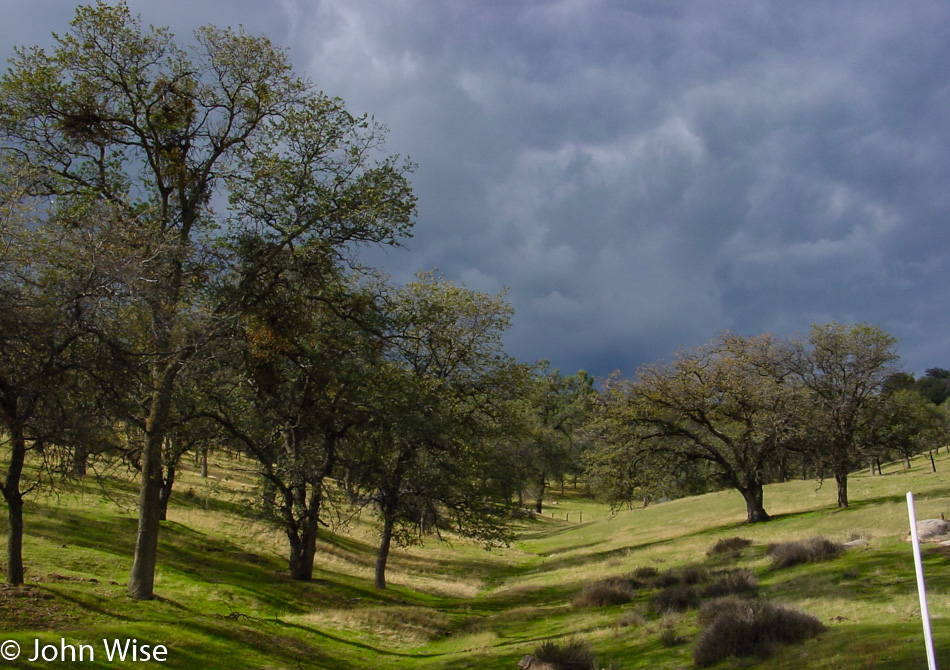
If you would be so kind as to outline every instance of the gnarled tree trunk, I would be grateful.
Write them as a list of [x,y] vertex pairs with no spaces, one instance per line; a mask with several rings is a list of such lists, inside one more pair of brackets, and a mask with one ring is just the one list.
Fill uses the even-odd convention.
[[756,482],[738,489],[746,502],[747,512],[747,523],[755,523],[769,520],[771,518],[766,512],[763,505],[763,500],[764,496],[762,483]]

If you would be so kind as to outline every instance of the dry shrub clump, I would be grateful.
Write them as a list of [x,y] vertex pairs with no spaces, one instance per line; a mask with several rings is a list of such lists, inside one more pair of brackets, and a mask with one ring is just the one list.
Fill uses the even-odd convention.
[[662,626],[658,638],[661,645],[665,647],[672,647],[681,644],[684,640],[678,633],[675,623],[671,621],[665,621]]
[[752,540],[740,537],[732,537],[728,538],[721,538],[706,552],[709,557],[726,555],[734,557],[739,555],[745,549],[749,547],[753,544]]
[[558,670],[593,670],[595,666],[595,657],[589,645],[581,640],[574,639],[567,642],[562,646],[552,641],[546,641],[534,650],[534,655],[538,660],[551,664]]
[[682,581],[680,575],[672,572],[666,572],[661,574],[657,574],[653,580],[653,584],[656,588],[665,589],[681,585]]
[[657,614],[680,613],[698,606],[700,601],[699,591],[691,585],[681,584],[665,588],[655,594],[649,602],[649,610]]
[[634,627],[634,628],[643,626],[646,622],[643,616],[635,610],[627,610],[617,619],[617,626],[622,627]]
[[719,577],[709,584],[703,590],[703,598],[718,598],[731,595],[747,597],[754,597],[758,592],[758,581],[754,574],[748,569],[739,569],[721,573]]
[[770,569],[774,570],[806,563],[816,563],[837,558],[845,551],[842,544],[818,536],[806,540],[783,543],[769,546],[766,553],[771,557]]
[[680,575],[681,584],[690,585],[695,585],[704,582],[708,579],[708,572],[703,568],[696,566],[687,566],[681,570]]
[[577,594],[572,601],[574,606],[580,608],[609,606],[629,603],[634,599],[636,592],[643,584],[633,577],[613,577],[588,585]]
[[799,611],[766,602],[726,598],[705,602],[696,619],[703,629],[693,651],[694,661],[698,667],[707,667],[729,657],[770,656],[780,645],[799,643],[824,631],[825,627],[817,618]]
[[657,568],[650,566],[638,566],[633,572],[633,576],[638,579],[649,579],[653,578],[657,576],[658,572]]

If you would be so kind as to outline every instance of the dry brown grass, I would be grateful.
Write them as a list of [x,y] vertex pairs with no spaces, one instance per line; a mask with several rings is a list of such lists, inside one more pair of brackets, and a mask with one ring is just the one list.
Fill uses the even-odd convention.
[[284,617],[289,620],[297,620],[301,623],[323,627],[324,626],[351,631],[355,630],[380,638],[387,638],[387,643],[401,647],[415,646],[429,642],[447,633],[453,617],[440,611],[425,607],[405,606],[385,606],[346,609],[322,610],[298,617]]

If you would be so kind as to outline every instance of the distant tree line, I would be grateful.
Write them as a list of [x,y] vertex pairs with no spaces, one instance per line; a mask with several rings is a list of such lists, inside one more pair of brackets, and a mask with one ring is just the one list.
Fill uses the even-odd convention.
[[780,340],[770,335],[747,337],[726,333],[704,346],[678,352],[673,362],[644,366],[632,380],[614,376],[606,381],[585,428],[592,446],[585,456],[594,487],[615,505],[631,505],[636,500],[729,487],[743,495],[749,523],[767,520],[762,487],[795,476],[835,479],[838,507],[848,507],[848,476],[860,467],[879,468],[882,461],[934,450],[947,443],[950,426],[947,396],[937,391],[948,375],[936,367],[919,380],[897,369],[896,339],[872,324],[829,324],[813,326],[807,339]]

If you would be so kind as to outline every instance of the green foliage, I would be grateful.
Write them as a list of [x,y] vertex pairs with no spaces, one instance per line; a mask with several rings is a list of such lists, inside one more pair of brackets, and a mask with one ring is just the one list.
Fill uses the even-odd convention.
[[947,442],[948,432],[938,407],[934,405],[915,391],[907,390],[899,390],[882,396],[874,414],[865,424],[861,433],[861,438],[867,451],[882,460],[895,452],[905,458],[943,446]]
[[[416,203],[406,178],[413,166],[395,157],[377,158],[386,130],[366,117],[352,117],[339,100],[329,98],[295,75],[287,55],[264,38],[226,29],[200,28],[191,44],[179,45],[167,28],[144,28],[125,3],[99,4],[78,7],[68,34],[56,35],[52,54],[38,48],[18,48],[0,84],[0,152],[18,172],[30,176],[26,194],[44,196],[48,209],[37,217],[47,225],[82,225],[96,233],[65,247],[74,258],[95,261],[93,277],[108,289],[95,331],[111,350],[140,362],[130,383],[111,388],[113,420],[124,422],[141,446],[140,540],[128,590],[134,598],[152,598],[162,483],[171,460],[163,452],[183,402],[180,384],[186,367],[207,365],[213,342],[232,333],[234,314],[268,302],[266,278],[280,277],[271,266],[286,267],[280,255],[306,256],[318,278],[331,274],[332,266],[352,261],[353,246],[366,243],[396,244],[410,231]],[[264,340],[282,329],[251,320],[245,333],[259,340],[251,345],[280,350],[284,342]],[[287,319],[301,325],[300,311],[309,307],[284,299]],[[210,207],[213,193],[226,193],[229,205],[223,212]],[[90,226],[95,220],[117,225]]]
[[517,458],[517,485],[519,489],[530,488],[535,498],[535,512],[541,514],[548,481],[561,480],[569,473],[579,474],[585,441],[578,431],[586,420],[594,396],[593,379],[583,370],[565,377],[559,370],[552,370],[546,360],[538,363],[523,389],[519,399],[520,427],[508,450]]
[[594,444],[585,457],[592,484],[616,509],[655,497],[696,493],[696,482],[712,481],[739,491],[745,500],[749,522],[767,520],[761,489],[766,482],[787,480],[792,472],[833,473],[838,488],[839,506],[848,506],[847,476],[869,457],[880,460],[895,451],[907,456],[938,447],[947,437],[945,418],[907,388],[909,380],[896,372],[896,339],[875,326],[864,324],[843,325],[832,323],[814,326],[808,341],[780,342],[770,335],[746,338],[727,333],[698,349],[679,352],[672,363],[643,366],[632,381],[615,376],[607,380],[584,432]]
[[524,369],[504,353],[501,338],[512,312],[503,294],[492,296],[471,291],[430,273],[421,273],[417,280],[384,297],[385,340],[371,390],[365,399],[372,419],[358,431],[359,446],[347,465],[349,479],[362,496],[374,501],[383,524],[376,574],[377,587],[385,587],[385,569],[391,541],[401,545],[415,544],[442,527],[492,545],[508,543],[510,510],[495,484],[491,450],[484,446],[504,436],[510,424],[510,401],[524,376]]
[[882,398],[881,392],[894,372],[897,359],[896,339],[876,326],[864,323],[844,325],[833,322],[825,325],[813,325],[807,344],[798,343],[794,366],[795,371],[809,391],[813,409],[809,421],[809,442],[811,450],[833,473],[838,487],[838,503],[840,507],[848,507],[847,481],[849,472],[859,466],[867,445],[860,437],[878,415]]
[[805,399],[802,387],[788,383],[789,347],[770,336],[746,338],[727,333],[697,350],[679,352],[673,364],[645,366],[639,370],[635,381],[612,379],[607,382],[590,429],[605,445],[590,456],[596,473],[611,469],[614,464],[623,463],[624,473],[613,488],[626,488],[627,494],[649,482],[668,478],[667,472],[683,465],[703,461],[724,484],[738,490],[746,500],[749,522],[768,519],[762,503],[762,489],[770,469],[788,445],[799,439],[804,429],[802,418]]
[[[4,160],[0,166],[0,304],[0,426],[0,448],[6,459],[0,475],[0,492],[6,504],[11,531],[7,538],[6,579],[13,584],[23,583],[24,575],[22,552],[24,495],[40,487],[51,486],[78,465],[84,468],[87,454],[116,447],[116,431],[98,404],[91,369],[101,368],[107,355],[92,327],[110,290],[90,268],[92,262],[73,257],[72,247],[91,233],[90,226],[58,227],[61,220],[44,220],[29,192],[34,173]],[[24,466],[31,451],[41,456],[45,467],[32,470]],[[102,377],[127,371],[124,361],[117,360]]]
[[917,380],[913,384],[913,389],[934,405],[940,405],[950,397],[950,371],[940,368],[931,368],[925,371],[925,376]]

